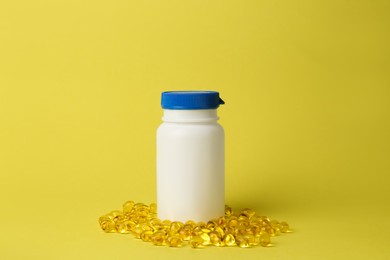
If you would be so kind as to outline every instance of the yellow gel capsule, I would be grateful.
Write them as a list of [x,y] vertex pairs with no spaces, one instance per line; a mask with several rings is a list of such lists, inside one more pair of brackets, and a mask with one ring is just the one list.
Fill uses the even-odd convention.
[[236,228],[238,226],[238,222],[237,219],[231,219],[230,221],[229,219],[228,226],[228,227],[232,228]]
[[236,244],[235,237],[231,234],[226,234],[223,239],[224,244],[228,246],[234,246]]
[[250,246],[248,242],[249,241],[244,240],[240,242],[239,245],[240,248],[249,248]]
[[250,246],[255,246],[259,244],[259,240],[257,239],[256,238],[253,234],[248,234],[248,233],[244,235],[245,240],[249,243]]
[[178,233],[181,228],[183,227],[183,223],[181,222],[175,221],[171,223],[170,228],[170,232],[173,233]]
[[212,231],[211,229],[207,228],[201,228],[201,231],[204,233],[208,233]]
[[186,241],[189,240],[192,234],[193,228],[190,224],[185,224],[179,231],[179,233],[182,239]]
[[131,212],[133,208],[135,203],[133,202],[135,201],[128,201],[124,203],[123,206],[123,213],[129,213]]
[[225,227],[227,223],[227,221],[225,217],[221,217],[217,219],[217,222],[218,226],[223,227]]
[[239,234],[235,236],[235,239],[238,246],[241,242],[245,240],[244,236],[240,234]]
[[114,222],[118,221],[122,221],[124,218],[124,216],[122,212],[117,210],[116,210],[114,211],[113,211],[109,213],[110,217]]
[[163,231],[158,231],[154,233],[153,234],[151,238],[152,241],[154,245],[156,245],[160,246],[165,244],[166,240],[166,233]]
[[224,230],[219,226],[218,226],[214,228],[214,232],[215,230],[218,234],[220,238],[221,237],[222,238],[225,234]]
[[210,243],[215,246],[222,246],[222,242],[220,237],[218,233],[219,232],[213,231],[212,231],[209,233],[208,234],[210,238]]
[[249,220],[248,216],[246,214],[242,214],[242,212],[238,217],[238,221],[243,221],[248,222]]
[[119,222],[119,221],[115,223],[115,228],[117,232],[122,234],[129,233],[129,232],[125,223],[123,222]]
[[250,225],[248,221],[243,220],[239,220],[237,223],[238,228],[241,229],[245,229]]
[[216,226],[217,226],[216,222],[212,221],[208,221],[206,225],[206,228],[213,230],[215,227]]
[[127,220],[123,222],[126,227],[127,232],[128,231],[131,231],[136,225],[137,224],[133,221],[131,220]]
[[204,232],[202,232],[202,228],[198,226],[196,226],[193,230],[193,234],[196,235],[200,235]]
[[206,223],[204,222],[199,222],[195,225],[198,227],[202,228],[206,227]]
[[253,209],[246,208],[242,210],[241,213],[242,214],[244,215],[249,219],[255,215],[256,214],[255,211],[251,210]]
[[113,219],[112,218],[110,215],[103,215],[105,216],[101,216],[99,219],[99,224],[105,221],[109,221]]
[[162,229],[162,227],[160,219],[157,218],[153,218],[148,220],[149,224],[155,232],[156,231]]
[[145,218],[148,217],[148,216],[150,213],[148,208],[144,208],[140,207],[141,208],[136,209],[136,214],[137,216],[142,218],[145,217]]
[[266,233],[264,233],[260,235],[259,240],[260,245],[264,247],[268,246],[271,242],[270,237],[270,235]]
[[141,225],[139,224],[137,224],[131,231],[131,232],[136,238],[140,238],[141,233],[145,231],[143,230]]
[[149,231],[143,231],[140,236],[141,240],[142,240],[146,242],[150,242],[152,239],[153,231],[147,230]]
[[185,222],[185,225],[191,225],[189,226],[195,227],[196,223],[192,220],[189,220]]
[[262,230],[260,225],[252,225],[251,227],[252,231],[255,236],[260,235],[260,234]]
[[265,229],[266,233],[267,233],[271,236],[275,236],[276,234],[276,230],[271,226],[269,225],[265,227]]
[[149,207],[145,204],[143,203],[135,203],[134,205],[134,209],[145,208]]
[[167,238],[167,242],[170,247],[181,247],[183,243],[183,241],[180,237],[176,235],[177,236],[172,236]]
[[169,220],[163,220],[161,223],[161,224],[163,227],[163,228],[167,230],[170,229],[171,223],[171,221]]
[[229,216],[233,215],[233,211],[232,208],[227,205],[225,205],[225,216]]
[[141,225],[142,229],[142,230],[147,231],[153,231],[153,229],[148,223],[144,223]]
[[263,222],[260,216],[258,216],[254,215],[256,216],[251,217],[249,221],[250,221],[251,224],[256,225],[262,225],[262,221]]
[[191,236],[190,243],[193,248],[199,248],[203,246],[203,242],[204,242],[202,238],[199,236],[193,236],[192,238]]
[[199,236],[202,238],[203,242],[202,244],[205,245],[209,245],[211,244],[210,237],[208,234],[209,233],[201,233]]
[[100,222],[100,225],[103,231],[107,233],[116,232],[115,223],[113,220],[109,219],[108,220],[104,220]]
[[151,203],[149,206],[150,213],[154,213],[153,214],[157,213],[157,204],[155,203]]
[[289,231],[289,224],[286,222],[284,221],[280,223],[280,231],[283,233],[285,233]]

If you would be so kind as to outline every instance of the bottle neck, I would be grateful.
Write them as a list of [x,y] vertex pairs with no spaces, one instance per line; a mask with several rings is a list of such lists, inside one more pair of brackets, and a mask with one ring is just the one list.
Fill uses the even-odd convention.
[[217,109],[193,110],[181,110],[163,109],[163,115],[162,119],[164,122],[181,123],[197,123],[212,122],[216,122],[219,118],[217,115]]

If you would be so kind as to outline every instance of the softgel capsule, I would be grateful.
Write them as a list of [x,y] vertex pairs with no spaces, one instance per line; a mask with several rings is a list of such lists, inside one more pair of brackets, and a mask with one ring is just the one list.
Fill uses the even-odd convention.
[[225,215],[216,219],[212,219],[207,222],[195,222],[191,220],[184,223],[179,221],[161,220],[157,218],[157,205],[153,203],[149,205],[128,201],[124,203],[122,210],[115,210],[99,218],[99,223],[102,230],[107,233],[131,234],[136,238],[140,239],[145,242],[150,242],[158,246],[180,247],[188,245],[194,248],[200,248],[208,246],[224,247],[225,246],[237,246],[242,248],[246,248],[260,245],[264,247],[271,245],[271,238],[282,233],[288,233],[290,230],[288,223],[284,221],[280,222],[275,220],[270,220],[269,217],[257,215],[255,211],[246,208],[241,211],[236,213],[229,206],[225,206]]

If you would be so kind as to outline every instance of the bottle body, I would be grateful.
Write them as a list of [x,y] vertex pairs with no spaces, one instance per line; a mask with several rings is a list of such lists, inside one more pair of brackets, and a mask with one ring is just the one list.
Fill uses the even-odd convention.
[[218,118],[215,109],[208,110],[164,110],[163,122],[158,129],[157,134],[157,195],[158,215],[159,219],[166,219],[184,222],[188,220],[198,221],[207,221],[224,215],[224,130],[217,122]]

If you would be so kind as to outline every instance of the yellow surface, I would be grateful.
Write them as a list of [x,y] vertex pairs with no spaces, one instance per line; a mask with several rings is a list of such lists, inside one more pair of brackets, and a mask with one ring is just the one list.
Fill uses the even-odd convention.
[[[189,259],[197,257],[204,259],[352,259],[389,259],[390,167],[390,1],[349,1],[345,0],[317,1],[235,1],[191,0],[138,1],[23,0],[0,2],[0,125],[1,227],[0,259],[142,259]],[[249,207],[272,218],[288,221],[295,232],[275,238],[272,248],[210,248],[199,250],[156,247],[134,239],[128,235],[105,234],[98,227],[97,220],[100,215],[117,208],[128,199],[148,203],[155,201],[155,130],[160,123],[161,111],[159,104],[161,91],[178,89],[210,89],[219,91],[227,104],[220,109],[221,122],[226,130],[226,203],[237,209]]]

